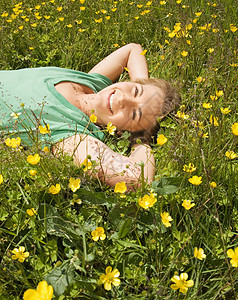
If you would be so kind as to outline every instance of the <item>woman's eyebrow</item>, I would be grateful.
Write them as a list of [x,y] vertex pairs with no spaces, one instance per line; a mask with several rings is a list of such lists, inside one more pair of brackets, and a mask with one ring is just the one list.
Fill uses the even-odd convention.
[[138,122],[139,123],[142,116],[142,112],[141,108],[138,108],[139,113],[139,117]]

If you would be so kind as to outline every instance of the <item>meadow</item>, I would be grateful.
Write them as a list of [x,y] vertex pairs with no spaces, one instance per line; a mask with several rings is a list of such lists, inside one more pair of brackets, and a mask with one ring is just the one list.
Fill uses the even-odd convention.
[[[143,183],[139,189],[127,193],[108,187],[91,177],[88,166],[76,167],[71,158],[65,155],[55,156],[39,144],[25,149],[19,141],[1,134],[0,149],[0,299],[23,299],[23,295],[28,289],[37,289],[47,295],[44,299],[147,299],[238,299],[238,192],[237,143],[238,127],[237,118],[238,14],[237,5],[231,0],[185,0],[147,1],[75,0],[17,1],[0,0],[0,66],[2,70],[36,67],[55,66],[88,72],[94,65],[117,48],[128,43],[140,43],[149,66],[150,76],[164,78],[178,87],[182,97],[181,105],[174,113],[160,121],[160,130],[153,140],[152,148],[156,159],[156,177],[151,185]],[[106,143],[116,151],[125,154],[130,152],[129,133],[125,132],[121,137],[107,135]],[[126,69],[120,80],[128,79],[128,74]]]

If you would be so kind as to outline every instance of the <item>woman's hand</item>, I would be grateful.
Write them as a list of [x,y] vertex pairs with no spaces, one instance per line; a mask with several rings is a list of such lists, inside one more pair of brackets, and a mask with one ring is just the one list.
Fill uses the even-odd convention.
[[129,71],[129,75],[131,80],[133,81],[138,78],[148,79],[148,69],[146,60],[144,55],[141,54],[143,50],[140,44],[130,43],[118,49],[112,53],[96,65],[89,73],[98,73],[107,77],[114,82],[119,78],[120,74],[124,72],[125,66]]

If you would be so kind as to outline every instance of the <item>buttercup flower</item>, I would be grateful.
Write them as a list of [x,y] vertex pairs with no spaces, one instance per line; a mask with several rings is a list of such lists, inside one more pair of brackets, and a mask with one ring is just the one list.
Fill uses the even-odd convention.
[[14,112],[10,114],[13,118],[14,119],[18,119],[18,117],[22,114],[20,113],[14,113]]
[[181,273],[180,276],[176,275],[174,275],[171,279],[171,281],[175,283],[171,285],[171,287],[174,291],[175,290],[179,289],[180,292],[184,294],[187,293],[189,287],[192,287],[194,285],[194,281],[192,280],[188,280],[187,282],[188,276],[188,274],[186,273]]
[[170,216],[168,212],[165,212],[161,213],[161,215],[162,222],[165,226],[166,227],[171,227],[170,221],[171,222],[173,220],[171,216]]
[[3,177],[1,173],[0,176],[0,185],[3,181]]
[[186,51],[182,51],[181,54],[182,56],[186,57],[188,54],[188,52]]
[[147,51],[146,49],[144,50],[139,54],[141,55],[145,55]]
[[82,164],[81,162],[81,166],[85,166],[84,167],[83,171],[86,172],[88,170],[92,169],[92,162],[87,159],[86,158],[83,162]]
[[120,182],[116,183],[114,190],[115,193],[120,193],[122,194],[126,192],[127,190],[127,188],[125,182]]
[[141,207],[145,209],[149,209],[148,208],[153,206],[156,202],[157,200],[153,194],[149,194],[151,195],[146,195],[141,198],[139,198],[138,202]]
[[186,163],[183,167],[183,171],[190,173],[191,173],[196,170],[196,168],[193,163],[189,163],[187,166]]
[[33,155],[29,155],[27,158],[28,163],[32,164],[33,165],[39,164],[38,163],[40,160],[40,155],[39,154],[35,154],[33,157]]
[[238,248],[237,246],[234,250],[232,249],[228,249],[227,252],[228,257],[231,258],[230,262],[232,266],[233,267],[237,267],[238,269]]
[[97,122],[97,118],[93,113],[90,117],[90,121],[93,123],[96,123]]
[[40,133],[44,135],[45,134],[50,133],[50,129],[49,131],[50,127],[50,125],[48,124],[47,123],[44,127],[40,125],[39,128]]
[[103,274],[101,275],[99,280],[99,284],[104,284],[105,291],[106,290],[111,290],[111,285],[118,286],[120,285],[120,279],[118,277],[120,276],[120,272],[116,269],[115,268],[112,272],[112,267],[110,266],[108,266],[105,271],[106,274]]
[[234,135],[238,135],[238,123],[234,123],[233,125],[232,123],[232,132]]
[[37,173],[37,171],[35,170],[30,170],[29,173],[31,176],[35,176]]
[[224,94],[224,93],[221,89],[220,91],[216,91],[216,96],[219,97],[223,96]]
[[97,227],[96,229],[91,232],[92,238],[94,241],[103,240],[106,238],[106,234],[103,232],[105,232],[103,228],[104,227]]
[[43,150],[45,153],[49,153],[50,151],[48,147],[46,145],[43,149]]
[[211,108],[212,106],[212,104],[208,103],[203,103],[203,107],[207,109]]
[[70,189],[74,192],[76,192],[80,187],[81,179],[79,178],[74,178],[70,177],[68,186],[69,186]]
[[188,179],[189,182],[194,185],[200,185],[202,182],[202,177],[199,177],[196,175]]
[[230,109],[226,107],[227,108],[220,108],[220,109],[222,113],[223,114],[227,114],[232,111]]
[[114,134],[116,130],[116,126],[113,126],[111,122],[110,121],[107,125],[106,129],[109,133],[110,135],[114,135]]
[[225,156],[227,156],[230,160],[231,158],[231,160],[236,158],[238,155],[233,151],[226,151]]
[[53,295],[53,288],[50,284],[49,286],[46,281],[40,281],[38,285],[36,290],[34,289],[29,289],[26,291],[25,292],[23,296],[23,300],[51,300]]
[[176,116],[181,119],[184,119],[185,120],[189,118],[189,115],[187,115],[183,112],[179,111],[178,110]]
[[11,138],[13,139],[8,138],[5,140],[5,144],[9,147],[15,148],[19,147],[21,142],[21,138],[19,137],[15,138]]
[[162,134],[160,134],[157,139],[157,144],[162,146],[162,145],[166,143],[168,139]]
[[33,208],[29,209],[26,210],[26,211],[29,216],[34,216],[32,215],[36,214],[36,210]]
[[25,252],[25,247],[23,246],[18,247],[20,248],[14,248],[16,249],[12,250],[13,256],[12,254],[12,259],[17,260],[20,262],[24,262],[24,261],[28,256],[29,258],[29,252]]
[[52,185],[51,186],[49,189],[49,191],[51,194],[55,194],[60,193],[58,192],[62,189],[61,188],[60,184],[59,184],[54,185],[56,186]]
[[183,200],[182,206],[187,210],[191,209],[194,205],[195,207],[195,203],[191,203],[191,200]]
[[199,258],[197,259],[202,260],[206,258],[206,254],[205,254],[203,249],[201,248],[198,249],[196,246],[194,249],[194,257]]
[[196,80],[200,83],[204,82],[205,80],[206,79],[201,76],[197,77]]
[[215,126],[219,126],[218,119],[218,118],[212,115],[210,117],[210,123]]
[[218,187],[217,186],[216,182],[211,182],[210,185],[212,188]]

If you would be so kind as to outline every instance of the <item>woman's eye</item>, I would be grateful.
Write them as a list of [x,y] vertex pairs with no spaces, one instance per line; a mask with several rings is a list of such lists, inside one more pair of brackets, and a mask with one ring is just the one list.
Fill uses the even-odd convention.
[[138,92],[138,88],[136,86],[135,88],[135,98],[137,96]]
[[134,120],[136,116],[136,112],[137,111],[133,110],[133,115],[132,119]]

